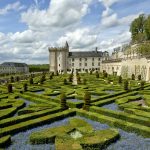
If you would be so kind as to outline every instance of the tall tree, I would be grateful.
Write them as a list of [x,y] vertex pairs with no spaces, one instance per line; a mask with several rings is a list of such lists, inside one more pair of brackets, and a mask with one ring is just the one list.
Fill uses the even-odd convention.
[[135,42],[139,42],[143,41],[145,37],[144,32],[145,17],[145,15],[144,14],[140,14],[142,15],[138,15],[140,16],[134,20],[131,24],[130,29],[130,31],[132,35],[132,41]]
[[150,40],[150,15],[149,15],[146,20],[144,26],[145,30],[146,40]]

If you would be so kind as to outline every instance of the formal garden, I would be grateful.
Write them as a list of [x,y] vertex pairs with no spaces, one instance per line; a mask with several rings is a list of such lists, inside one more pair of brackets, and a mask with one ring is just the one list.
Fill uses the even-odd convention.
[[[110,150],[150,150],[150,144],[150,83],[147,83],[141,80],[140,75],[138,76],[138,80],[135,80],[134,74],[130,79],[124,79],[120,76],[107,75],[107,72],[100,73],[90,71],[92,72],[81,74],[83,73],[74,73],[62,75],[50,73],[33,74],[22,77],[15,77],[11,76],[8,82],[0,84],[0,149],[6,149],[11,150],[18,149],[22,150],[26,149],[47,150],[99,150],[103,149]],[[76,77],[76,84],[74,81],[74,77]]]

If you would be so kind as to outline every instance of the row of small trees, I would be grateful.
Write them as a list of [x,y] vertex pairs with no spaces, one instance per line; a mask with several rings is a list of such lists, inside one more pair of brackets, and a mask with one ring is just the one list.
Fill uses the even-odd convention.
[[[89,92],[85,92],[84,98],[84,102],[83,109],[85,110],[89,110],[90,105],[91,101],[91,96]],[[60,95],[61,105],[61,110],[65,110],[69,108],[68,107],[66,101],[66,97],[65,93],[63,93]]]

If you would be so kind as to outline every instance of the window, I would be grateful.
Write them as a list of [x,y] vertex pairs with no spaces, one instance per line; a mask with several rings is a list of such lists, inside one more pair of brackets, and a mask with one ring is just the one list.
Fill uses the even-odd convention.
[[80,61],[82,61],[82,58],[79,58]]
[[91,59],[94,61],[94,58]]
[[85,63],[85,66],[87,66],[87,63]]
[[100,61],[100,57],[98,60]]
[[74,58],[72,58],[72,61],[74,61]]
[[73,68],[74,67],[74,63],[72,63]]
[[98,66],[100,66],[100,62],[99,61]]
[[85,61],[87,61],[87,58],[85,58]]
[[80,68],[82,65],[80,62],[79,64]]
[[92,66],[94,66],[94,63],[92,61]]

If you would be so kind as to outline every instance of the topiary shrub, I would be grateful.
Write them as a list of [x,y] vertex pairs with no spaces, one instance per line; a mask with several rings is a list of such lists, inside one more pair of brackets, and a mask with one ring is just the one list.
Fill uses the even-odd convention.
[[141,80],[141,75],[138,75],[138,80]]
[[118,81],[119,84],[123,83],[122,82],[122,78],[123,77],[119,76]]
[[128,88],[128,80],[125,80],[124,83],[124,90],[126,90],[127,92]]
[[29,82],[32,86],[33,82],[33,78],[31,77],[29,81]]
[[27,83],[24,83],[23,88],[25,93],[28,89],[28,87]]
[[107,72],[104,72],[103,74],[104,78],[107,78],[108,76]]
[[57,76],[59,76],[59,72],[57,70],[56,75]]
[[81,83],[81,78],[79,74],[77,77],[77,82],[78,84]]
[[85,92],[84,98],[84,102],[83,109],[88,111],[90,106],[91,98],[91,96],[89,92]]
[[135,76],[136,75],[132,74],[131,79],[134,80],[135,80]]
[[61,110],[65,110],[69,108],[68,107],[66,103],[66,97],[65,93],[63,93],[60,95],[61,105]]
[[8,93],[12,93],[13,92],[12,88],[12,84],[9,84],[7,85]]
[[13,83],[14,81],[14,77],[12,75],[10,78],[10,82]]
[[50,80],[54,79],[53,78],[52,73],[50,76]]
[[72,82],[73,80],[73,74],[70,74],[69,77],[69,82]]
[[96,72],[96,78],[99,78],[99,74],[100,73]]
[[67,85],[67,79],[64,79],[64,85]]
[[18,82],[20,81],[20,77],[18,75],[16,78],[17,83]]
[[140,86],[141,86],[141,90],[144,90],[145,81],[141,81]]

